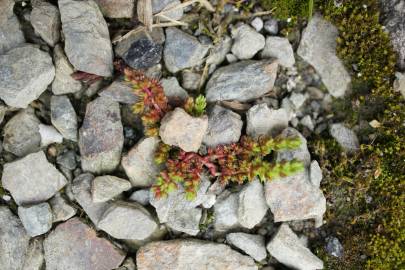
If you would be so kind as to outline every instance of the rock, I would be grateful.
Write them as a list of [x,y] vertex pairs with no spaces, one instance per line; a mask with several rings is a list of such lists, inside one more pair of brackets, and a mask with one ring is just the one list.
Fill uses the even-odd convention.
[[222,63],[225,59],[227,54],[231,51],[232,44],[232,40],[229,36],[225,35],[211,50],[209,55],[207,58],[206,63],[212,65],[218,65]]
[[265,61],[257,61],[249,60],[239,62],[220,68],[214,72],[206,86],[206,97],[208,102],[213,102],[227,100],[235,100],[243,102],[250,101],[259,97],[272,90],[277,74],[278,65],[277,61],[263,60]]
[[52,124],[63,136],[65,138],[77,142],[77,130],[78,126],[77,121],[77,116],[75,111],[68,97],[66,96],[51,96],[51,120]]
[[405,73],[395,72],[396,79],[394,83],[394,90],[401,93],[404,99],[405,97]]
[[107,25],[97,4],[91,0],[81,1],[65,0],[58,1],[61,16],[62,28],[65,39],[65,52],[70,62],[77,70],[101,76],[111,76],[113,71],[113,54]]
[[252,27],[258,32],[260,32],[263,28],[264,24],[262,19],[259,17],[257,17],[253,19],[250,24],[251,24]]
[[70,170],[74,170],[76,167],[77,166],[76,157],[75,151],[71,150],[69,150],[62,154],[57,157],[56,161],[59,166],[60,164],[60,166]]
[[65,186],[67,182],[65,178],[53,165],[48,162],[44,153],[42,151],[30,154],[19,160],[5,164],[2,177],[2,185],[5,189],[9,190],[16,203],[19,205],[32,204],[43,202],[49,199],[59,190]]
[[225,245],[204,241],[188,239],[184,240],[177,240],[154,242],[148,244],[140,248],[137,253],[136,259],[138,270],[180,270],[184,269],[205,270],[209,268],[211,270],[257,270],[258,268],[252,259],[247,256],[244,256]]
[[166,40],[163,53],[163,56],[166,67],[171,73],[175,73],[183,69],[193,67],[202,63],[204,56],[208,53],[209,46],[203,45],[194,37],[178,29],[173,27],[166,28]]
[[232,53],[228,53],[226,56],[226,59],[229,64],[235,63],[238,62],[238,58],[234,55]]
[[265,32],[266,32],[271,35],[277,35],[278,33],[279,28],[278,27],[278,21],[276,19],[272,18],[270,19],[265,21],[264,24],[264,28]]
[[319,187],[323,177],[322,175],[322,171],[317,161],[315,160],[311,162],[310,169],[310,180],[313,185],[317,187]]
[[73,218],[57,226],[47,237],[44,242],[45,258],[47,270],[68,270],[72,269],[79,270],[108,270],[116,268],[121,264],[125,257],[122,251],[118,250],[112,243],[105,239],[97,237],[97,232],[77,218]]
[[257,32],[251,27],[245,24],[241,24],[241,25],[231,30],[232,37],[234,40],[231,50],[234,55],[239,59],[244,60],[253,58],[256,53],[264,48],[265,44],[265,40],[264,36]]
[[[182,3],[178,0],[152,0],[152,13],[155,14],[161,12],[161,11],[170,9],[181,4]],[[179,20],[182,18],[183,14],[183,8],[180,8],[163,14],[172,20]],[[168,21],[168,20],[162,17],[160,17],[161,21]]]
[[307,97],[308,96],[301,93],[297,93],[293,92],[290,97],[289,99],[293,105],[296,111],[299,111],[306,101]]
[[43,234],[47,232],[51,229],[53,220],[51,209],[48,203],[42,203],[28,207],[18,206],[18,214],[20,218],[25,229],[30,236],[33,237]]
[[9,50],[16,47],[21,44],[25,42],[24,34],[21,30],[20,22],[15,14],[14,15],[13,8],[16,1],[10,0],[2,0],[0,6],[0,37],[2,37],[0,40],[0,55],[3,54]]
[[132,258],[131,257],[127,257],[127,258],[120,267],[115,270],[136,270],[136,266]]
[[140,205],[136,203],[115,202],[105,212],[98,223],[98,227],[116,239],[135,240],[146,240],[152,236],[154,232],[158,229],[158,225],[148,211]]
[[98,203],[93,202],[91,192],[91,184],[94,178],[94,176],[88,173],[84,173],[76,177],[73,181],[71,189],[73,194],[74,198],[77,202],[83,209],[86,213],[92,222],[97,226],[98,222],[106,210],[109,206],[109,204],[104,202]]
[[130,201],[134,201],[144,206],[148,205],[150,200],[150,193],[149,189],[140,189],[142,190],[138,190],[134,192],[133,192],[129,198]]
[[302,161],[306,168],[309,165],[311,161],[310,154],[308,150],[307,143],[306,139],[296,130],[293,128],[287,128],[283,130],[283,132],[279,135],[283,138],[300,138],[301,142],[301,143],[300,147],[293,150],[281,150],[277,152],[277,162],[281,162],[283,160],[290,161],[294,159],[301,161]]
[[41,124],[39,124],[39,131],[41,138],[41,147],[45,147],[51,144],[56,143],[62,143],[63,141],[63,136],[52,126],[45,125]]
[[84,87],[80,81],[73,79],[71,75],[75,72],[74,68],[72,66],[66,56],[61,46],[62,45],[56,45],[54,49],[53,58],[55,65],[56,72],[55,73],[55,78],[52,84],[52,91],[55,95],[59,95],[78,92]]
[[40,150],[41,137],[39,131],[39,126],[40,122],[32,110],[23,110],[14,116],[8,121],[4,127],[3,132],[4,136],[3,145],[4,150],[12,153],[20,157],[24,156],[28,154]]
[[196,152],[200,147],[205,133],[208,127],[208,117],[204,115],[205,116],[199,117],[193,117],[186,113],[183,109],[178,107],[173,111],[166,114],[162,120],[159,132],[160,137],[165,144],[176,146],[187,152]]
[[265,246],[265,241],[263,236],[244,233],[231,233],[226,236],[227,242],[232,245],[241,250],[250,256],[254,259],[259,262],[263,260],[267,257],[267,254]]
[[182,71],[182,87],[188,90],[193,91],[198,90],[200,83],[201,79],[201,75],[198,73],[190,71],[184,70],[186,71]]
[[72,207],[67,201],[65,198],[63,198],[58,192],[53,198],[49,200],[49,203],[51,207],[53,215],[53,222],[65,221],[69,219],[75,215],[77,211],[76,208]]
[[124,53],[123,58],[126,63],[131,67],[135,69],[146,69],[151,67],[159,63],[162,57],[162,52],[163,48],[161,44],[155,42],[150,38],[143,38],[137,40],[132,43],[128,50]]
[[338,36],[338,29],[329,22],[325,20],[319,15],[315,14],[308,24],[302,35],[301,41],[297,52],[302,58],[314,67],[321,77],[323,82],[331,95],[335,97],[343,97],[350,86],[351,80],[350,75],[345,68],[343,63],[336,54],[336,40]]
[[338,258],[341,258],[343,255],[344,250],[342,245],[339,240],[335,237],[329,237],[325,240],[327,241],[326,247],[326,251],[331,255]]
[[45,52],[44,52],[32,45],[27,44],[10,50],[6,53],[0,56],[0,98],[8,105],[12,107],[25,108],[33,101],[37,99],[46,89],[49,84],[53,81],[55,74],[55,70],[52,62],[52,58]]
[[261,222],[266,214],[268,209],[265,198],[263,186],[259,179],[257,179],[252,182],[248,184],[240,191],[238,201],[238,220],[241,225],[246,228],[251,229]]
[[132,104],[136,103],[139,99],[135,94],[133,90],[133,88],[130,82],[126,82],[123,78],[119,78],[111,83],[110,85],[100,92],[97,94],[100,96],[106,97],[114,101],[125,104]]
[[34,4],[31,13],[31,23],[35,31],[35,33],[39,35],[46,43],[52,47],[54,47],[58,42],[60,38],[60,25],[61,27],[60,19],[60,15],[58,9],[53,5],[49,3],[45,2],[41,2]]
[[176,77],[169,77],[161,80],[161,84],[164,90],[165,95],[171,103],[183,102],[188,98],[188,94],[180,85]]
[[310,130],[313,131],[314,129],[314,124],[312,120],[311,116],[307,115],[300,120],[301,125],[305,126],[306,127]]
[[3,121],[5,116],[9,109],[9,107],[5,105],[1,100],[0,103],[0,123],[1,125]]
[[124,139],[119,104],[105,97],[98,97],[98,98],[87,104],[86,112],[83,124],[79,131],[79,145],[81,156],[81,160],[82,170],[95,173],[108,172],[112,171],[119,165]]
[[112,199],[123,192],[131,188],[131,183],[124,179],[113,176],[105,175],[101,176],[95,178],[92,183],[92,192],[91,190],[93,201],[94,203],[104,202],[108,201]]
[[280,262],[285,265],[294,269],[307,270],[312,270],[323,269],[323,262],[312,253],[309,249],[302,245],[299,239],[289,227],[287,224],[282,224],[273,239],[268,243],[267,248],[270,254]]
[[216,104],[209,115],[208,122],[208,128],[203,139],[203,143],[209,147],[214,147],[218,145],[224,145],[239,141],[243,125],[240,115],[228,109],[226,109]]
[[135,0],[95,0],[104,16],[110,18],[132,18],[134,14],[135,4]]
[[34,239],[30,244],[28,248],[27,253],[25,257],[24,265],[22,269],[25,270],[39,270],[44,269],[45,260],[44,260],[43,239]]
[[292,46],[287,38],[268,36],[266,40],[265,46],[261,53],[261,57],[264,58],[272,58],[270,57],[276,58],[279,60],[279,64],[282,66],[289,68],[293,67],[295,63],[294,52]]
[[160,141],[157,137],[147,137],[140,140],[122,159],[121,163],[127,175],[133,186],[138,187],[148,187],[152,185],[156,179],[160,171],[154,160],[155,152],[158,146]]
[[215,215],[214,224],[215,230],[219,232],[223,232],[240,227],[238,217],[239,205],[239,197],[238,193],[233,193],[219,201],[214,205],[214,217]]
[[257,138],[261,136],[273,137],[277,135],[288,126],[288,116],[286,110],[282,108],[277,110],[269,109],[266,103],[262,103],[251,107],[247,113],[247,134],[253,138]]
[[341,123],[335,123],[337,124],[332,124],[330,127],[330,132],[331,136],[335,139],[344,150],[350,152],[357,151],[359,148],[359,141],[355,132],[354,132],[350,129],[346,127]]

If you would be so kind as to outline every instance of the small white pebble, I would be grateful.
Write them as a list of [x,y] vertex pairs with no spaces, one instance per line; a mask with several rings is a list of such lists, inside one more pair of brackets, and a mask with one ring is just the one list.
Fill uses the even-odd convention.
[[26,2],[22,2],[21,4],[23,8],[24,7],[27,5]]
[[3,195],[2,198],[4,201],[10,201],[11,199],[12,198],[8,195]]
[[263,28],[264,24],[262,19],[260,17],[256,17],[253,21],[252,19],[251,26],[258,32],[260,32]]

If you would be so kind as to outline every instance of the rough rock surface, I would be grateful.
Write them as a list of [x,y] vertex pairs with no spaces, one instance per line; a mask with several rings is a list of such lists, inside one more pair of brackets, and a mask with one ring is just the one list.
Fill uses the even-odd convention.
[[61,16],[62,28],[65,39],[65,52],[71,64],[78,70],[101,76],[111,76],[113,71],[113,57],[112,46],[110,40],[108,27],[97,4],[91,0],[81,1],[65,0],[58,1]]
[[[165,9],[169,9],[179,5],[182,3],[178,0],[152,0],[152,13],[155,14],[160,12]],[[163,14],[173,20],[179,20],[182,18],[183,14],[183,9],[181,8]],[[168,21],[164,18],[160,18],[162,22],[163,21]]]
[[240,191],[238,201],[238,220],[241,225],[246,228],[251,229],[255,226],[260,223],[266,214],[268,209],[265,198],[263,186],[259,179],[257,179],[252,182],[244,186],[242,190]]
[[140,140],[122,159],[121,164],[125,171],[133,186],[138,187],[147,187],[152,185],[156,179],[156,178],[159,173],[159,168],[156,164],[154,160],[154,155],[160,141],[157,137],[148,137]]
[[175,103],[186,100],[188,98],[188,94],[187,91],[182,88],[179,83],[176,77],[169,77],[161,80],[161,84],[164,90],[164,92],[169,101],[170,102]]
[[232,43],[232,38],[226,35],[212,48],[208,57],[207,58],[206,62],[209,64],[218,65],[222,63],[225,59],[227,54],[231,51]]
[[111,84],[100,92],[98,94],[101,96],[107,97],[117,102],[125,104],[133,104],[137,102],[138,101],[138,97],[134,94],[132,86],[130,82],[126,82],[123,78],[119,78],[111,83]]
[[311,159],[310,154],[307,145],[307,141],[296,129],[289,127],[285,129],[284,129],[280,135],[283,138],[300,138],[301,142],[301,144],[298,148],[291,150],[281,150],[277,152],[277,161],[279,162],[283,160],[285,160],[289,161],[295,159],[303,162],[303,163],[306,167],[310,165]]
[[40,124],[39,127],[39,131],[41,138],[41,147],[45,147],[49,145],[54,143],[58,143],[59,144],[63,142],[63,137],[54,127],[50,125],[46,125]]
[[265,45],[265,40],[264,36],[257,32],[251,27],[245,24],[241,24],[241,25],[233,29],[232,29],[231,33],[234,40],[231,50],[234,55],[239,59],[243,60],[250,59],[259,51],[263,49]]
[[49,203],[51,207],[53,215],[53,222],[65,221],[72,217],[76,214],[77,210],[67,202],[68,201],[64,198],[58,193],[53,198],[49,200]]
[[75,111],[68,97],[66,96],[51,96],[51,121],[53,126],[62,134],[64,138],[69,139],[67,140],[77,141],[77,130],[78,126],[77,121],[77,116]]
[[295,63],[294,52],[292,46],[287,38],[277,37],[273,37],[271,36],[266,38],[266,43],[261,55],[262,58],[267,58],[271,57],[279,59],[278,60],[280,65],[289,68],[293,67]]
[[93,202],[97,203],[100,202],[104,202],[108,201],[112,199],[123,192],[131,188],[131,183],[124,179],[113,176],[107,175],[103,175],[105,176],[100,176],[95,178],[92,183],[92,194]]
[[331,95],[335,97],[342,97],[350,87],[351,78],[350,75],[345,68],[343,63],[336,54],[336,39],[338,35],[338,29],[329,22],[325,20],[319,15],[314,15],[313,17],[304,31],[297,53],[306,61],[312,65],[320,75],[323,82]]
[[338,123],[336,124],[332,124],[330,127],[330,133],[333,138],[338,142],[343,149],[350,152],[358,150],[360,146],[359,141],[355,132],[341,124],[342,123]]
[[0,37],[2,37],[0,40],[0,55],[15,47],[25,42],[24,34],[21,30],[20,23],[13,11],[13,6],[14,8],[15,1],[11,0],[2,0],[0,4]]
[[247,113],[247,134],[253,138],[257,138],[261,136],[275,136],[277,135],[288,126],[288,115],[285,109],[282,108],[277,110],[269,109],[267,104],[263,103],[251,107]]
[[33,237],[43,234],[47,232],[51,229],[53,220],[53,216],[50,207],[48,203],[42,203],[27,207],[22,206],[18,207],[18,214],[22,222],[25,229],[30,236]]
[[285,265],[294,269],[307,270],[312,270],[323,269],[323,262],[318,258],[307,248],[301,243],[299,239],[289,227],[287,224],[282,224],[276,234],[271,241],[267,244],[267,249],[272,256]]
[[169,241],[154,242],[140,248],[137,253],[137,264],[138,270],[181,270],[185,269],[202,270],[210,269],[211,270],[257,270],[258,268],[250,257],[244,256],[225,245],[196,240],[175,240]]
[[187,152],[196,152],[200,147],[205,133],[208,127],[208,116],[197,117],[193,117],[186,113],[184,109],[177,107],[174,111],[167,113],[161,122],[159,133],[163,142],[170,145],[177,146]]
[[5,189],[9,190],[12,196],[18,205],[21,205],[39,203],[45,201],[52,197],[56,192],[65,186],[67,182],[65,177],[51,164],[48,162],[44,153],[42,151],[30,154],[23,158],[10,163],[5,163],[2,178],[2,184]]
[[34,4],[33,8],[31,12],[31,23],[36,33],[50,46],[54,47],[60,38],[60,25],[61,27],[60,19],[60,15],[58,9],[53,5],[49,3],[45,2],[40,2],[35,4]]
[[118,267],[124,259],[125,255],[106,239],[99,238],[94,230],[77,218],[73,218],[57,226],[47,237],[44,242],[45,258],[47,270],[110,270]]
[[129,198],[130,201],[134,201],[139,203],[140,204],[144,206],[148,205],[150,200],[150,193],[149,189],[140,189],[142,190],[138,190],[134,192],[133,192]]
[[43,239],[41,238],[36,238],[30,242],[27,253],[25,257],[24,265],[22,269],[25,270],[40,270],[44,269],[45,260],[44,260]]
[[133,42],[127,51],[123,54],[123,58],[126,63],[131,67],[135,69],[146,69],[159,64],[162,57],[162,52],[163,48],[162,45],[156,42],[151,38],[142,38]]
[[238,193],[233,193],[228,196],[224,198],[218,200],[214,207],[214,213],[215,217],[214,224],[215,230],[219,232],[225,232],[231,229],[237,228],[241,226],[238,219],[239,198]]
[[136,1],[134,0],[95,0],[104,16],[110,18],[131,18],[134,14],[134,10]]
[[241,250],[253,258],[257,261],[261,261],[265,259],[267,255],[265,244],[265,240],[263,236],[244,233],[231,233],[226,236],[227,242],[232,245]]
[[113,171],[118,165],[120,161],[124,138],[119,105],[118,103],[105,97],[100,97],[87,104],[86,112],[83,124],[79,131],[79,145],[82,161],[82,169],[85,171],[97,173]]
[[315,160],[311,162],[310,169],[310,180],[313,185],[317,187],[319,187],[323,177],[322,175],[322,171],[320,167],[318,162]]
[[207,101],[212,102],[226,100],[249,101],[259,97],[272,90],[277,74],[278,62],[268,60],[260,61],[246,60],[220,68],[214,72],[207,84],[206,89],[206,95]]
[[37,99],[46,89],[49,84],[53,81],[55,74],[55,69],[52,62],[52,58],[45,52],[32,45],[27,44],[8,51],[6,54],[0,55],[0,98],[9,106],[20,108],[26,108],[28,104]]

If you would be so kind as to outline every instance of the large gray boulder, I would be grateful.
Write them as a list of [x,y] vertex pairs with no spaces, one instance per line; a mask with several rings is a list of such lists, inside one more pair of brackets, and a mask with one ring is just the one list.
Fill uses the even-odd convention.
[[10,0],[1,0],[0,3],[0,55],[17,46],[25,42],[24,34],[21,30],[20,22],[15,14],[14,15],[13,8],[16,1]]

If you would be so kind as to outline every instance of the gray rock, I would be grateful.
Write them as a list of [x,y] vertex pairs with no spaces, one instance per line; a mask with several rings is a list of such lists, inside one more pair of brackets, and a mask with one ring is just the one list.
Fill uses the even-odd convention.
[[201,75],[198,73],[186,70],[184,71],[182,71],[182,87],[188,90],[193,91],[198,90],[200,83],[201,79]]
[[335,139],[344,150],[350,152],[357,151],[359,148],[359,141],[355,132],[350,129],[346,127],[341,123],[335,123],[337,124],[332,124],[330,127],[330,132],[331,136]]
[[0,246],[0,264],[2,268],[9,270],[18,270],[22,269],[24,261],[27,251],[29,245],[29,241],[30,237],[27,235],[21,222],[6,206],[0,206],[0,240],[2,244]]
[[306,127],[310,130],[313,131],[314,129],[314,124],[312,119],[310,115],[307,115],[303,117],[300,121],[301,125],[305,126]]
[[278,27],[278,21],[276,19],[272,18],[270,19],[265,21],[264,24],[264,29],[268,34],[273,35],[277,35],[278,33],[279,28]]
[[32,45],[27,44],[14,49],[9,50],[6,54],[0,55],[0,98],[9,106],[20,108],[26,108],[30,103],[38,98],[46,89],[49,84],[53,81],[55,74],[55,69],[52,63],[52,58],[45,52],[44,52]]
[[338,36],[338,32],[337,28],[317,14],[315,14],[304,31],[302,37],[297,53],[306,61],[312,65],[320,75],[323,82],[331,95],[335,97],[342,97],[350,87],[351,79],[350,75],[345,68],[343,63],[336,54],[336,40]]
[[262,221],[267,212],[268,208],[264,194],[263,186],[259,179],[257,179],[252,182],[248,184],[240,191],[238,201],[238,220],[241,225],[246,228],[251,229]]
[[30,244],[28,248],[24,263],[23,270],[40,270],[44,268],[45,260],[44,260],[43,239],[34,239]]
[[65,138],[77,142],[77,130],[78,126],[77,121],[77,116],[75,111],[68,97],[66,96],[51,96],[51,120],[52,124],[63,136]]
[[208,127],[208,117],[204,115],[205,116],[199,117],[193,117],[188,114],[181,108],[177,107],[174,111],[167,113],[162,120],[159,132],[160,137],[165,144],[176,146],[187,152],[196,152],[200,148],[203,138]]
[[59,12],[57,8],[51,4],[46,2],[40,2],[34,4],[31,13],[31,23],[35,31],[46,43],[52,47],[54,47],[58,42],[60,38],[60,27],[61,25]]
[[74,198],[77,202],[83,209],[86,213],[92,222],[97,226],[98,222],[103,214],[109,206],[109,204],[104,202],[98,203],[93,202],[91,192],[91,186],[94,176],[88,173],[85,173],[78,176],[74,179],[71,187]]
[[211,270],[257,270],[258,268],[250,257],[244,256],[225,245],[205,241],[186,239],[184,240],[177,240],[154,242],[148,244],[140,248],[137,253],[136,263],[139,270],[181,270],[185,269],[202,270],[210,269]]
[[42,151],[30,154],[19,160],[5,164],[2,177],[2,184],[5,189],[9,190],[12,196],[18,205],[33,204],[43,202],[49,199],[59,190],[65,186],[67,182],[65,178],[53,165],[48,162],[44,153]]
[[315,160],[311,162],[310,169],[310,180],[313,185],[317,187],[319,187],[323,177],[322,175],[322,171],[317,161]]
[[277,37],[273,37],[271,36],[266,38],[266,41],[265,46],[261,53],[261,57],[264,58],[268,58],[272,57],[278,59],[280,65],[288,68],[293,67],[295,63],[294,52],[292,46],[287,38]]
[[63,142],[63,137],[53,126],[40,124],[39,127],[39,131],[41,138],[41,147],[45,147],[51,144],[55,143],[59,143],[59,144]]
[[77,211],[74,207],[69,204],[65,198],[63,198],[58,192],[53,198],[49,200],[49,203],[51,207],[53,215],[53,222],[65,221],[69,219],[75,215]]
[[263,236],[244,233],[231,233],[226,236],[227,242],[232,245],[241,250],[254,259],[259,262],[265,259],[267,255],[265,244],[265,240]]
[[138,187],[148,187],[152,185],[156,179],[160,171],[154,160],[155,152],[158,146],[160,141],[157,137],[148,137],[140,140],[122,159],[121,163],[127,175],[133,186]]
[[271,241],[267,244],[267,249],[272,256],[285,265],[294,269],[305,270],[312,270],[323,269],[323,262],[312,253],[309,249],[302,245],[299,239],[289,227],[287,224],[282,224],[276,234]]
[[3,132],[4,136],[3,145],[4,150],[12,153],[20,157],[24,156],[28,154],[40,150],[41,138],[39,131],[39,126],[40,122],[32,110],[27,109],[20,112],[14,116],[8,121],[4,127]]
[[107,25],[97,4],[91,0],[81,1],[65,0],[58,1],[61,16],[62,28],[65,39],[65,51],[68,58],[71,63],[77,70],[101,76],[111,76],[113,71],[113,54]]
[[183,69],[193,67],[202,63],[203,58],[207,54],[209,47],[200,43],[196,38],[178,29],[173,27],[166,28],[166,40],[164,49],[163,54],[164,60],[166,67],[170,72],[175,73]]
[[158,225],[149,212],[139,204],[135,203],[130,203],[118,202],[112,204],[105,212],[98,223],[98,227],[116,239],[135,240],[146,240],[151,237],[158,228]]
[[228,36],[226,35],[212,48],[208,57],[207,58],[206,63],[212,65],[218,65],[222,63],[225,59],[227,54],[231,51],[232,43],[232,39]]
[[214,224],[215,230],[219,232],[225,232],[229,230],[237,228],[241,226],[238,219],[239,203],[239,197],[238,193],[233,193],[219,201],[214,205],[214,217],[215,215]]
[[234,55],[232,53],[228,53],[226,56],[226,59],[229,64],[230,64],[234,63],[238,61],[238,58]]
[[305,94],[293,92],[290,97],[289,99],[293,105],[296,111],[299,111],[306,101],[306,100],[308,96]]
[[176,77],[169,77],[161,80],[161,84],[164,90],[164,92],[170,103],[171,102],[175,102],[173,103],[179,102],[183,102],[188,98],[188,94],[180,85]]
[[396,79],[394,83],[394,90],[401,93],[404,99],[405,97],[405,73],[395,72]]
[[295,129],[290,127],[283,130],[283,132],[279,135],[283,138],[300,138],[301,142],[301,143],[300,147],[293,150],[281,150],[277,152],[277,162],[281,162],[283,160],[290,161],[294,159],[298,160],[303,162],[303,163],[306,167],[309,166],[309,165],[311,161],[310,154],[308,150],[307,143],[306,139]]
[[132,18],[134,14],[136,0],[95,0],[104,16],[110,18]]
[[111,84],[100,92],[97,94],[100,96],[107,97],[112,100],[120,103],[127,104],[132,104],[136,103],[139,99],[135,94],[133,90],[133,88],[130,82],[125,81],[123,78],[119,78],[111,83]]
[[73,67],[70,63],[65,54],[61,46],[62,45],[56,45],[54,49],[53,58],[55,65],[56,72],[55,73],[55,78],[52,84],[52,91],[55,95],[59,95],[79,92],[83,87],[81,82],[72,78],[71,76],[75,71]]
[[133,192],[129,198],[129,200],[134,201],[144,206],[148,205],[150,200],[150,193],[149,189],[140,189],[142,190],[138,190],[134,192]]
[[9,109],[9,107],[5,105],[1,100],[0,102],[0,125],[3,121],[5,116]]
[[203,139],[203,143],[209,147],[214,147],[218,145],[224,145],[239,141],[240,136],[243,125],[240,115],[228,109],[226,109],[216,104],[209,115],[208,122],[208,128],[205,135]]
[[0,55],[15,47],[25,42],[24,34],[21,30],[20,22],[13,12],[13,8],[16,1],[10,0],[2,0],[0,7]]
[[131,67],[135,69],[146,69],[158,64],[162,57],[162,52],[163,48],[161,44],[155,42],[150,38],[143,38],[137,40],[133,42],[129,48],[123,55],[123,60]]
[[265,40],[264,36],[257,32],[251,27],[245,24],[241,24],[241,25],[231,30],[232,37],[234,40],[231,50],[234,55],[239,59],[243,60],[250,59],[258,52],[264,48],[265,44]]
[[342,245],[339,240],[335,237],[329,237],[325,240],[327,241],[326,248],[327,253],[335,257],[340,258],[343,256],[344,249]]
[[251,24],[252,27],[258,32],[260,32],[263,28],[264,24],[262,19],[259,17],[257,17],[253,19],[250,24]]
[[[161,12],[161,11],[170,9],[181,4],[182,3],[178,0],[152,0],[152,13],[155,14]],[[181,8],[163,14],[172,20],[179,20],[182,18],[183,14],[183,9]],[[168,20],[162,17],[160,17],[161,21],[168,21]]]
[[60,166],[70,170],[74,170],[76,168],[77,164],[76,159],[76,155],[75,151],[71,150],[70,150],[58,156],[56,162],[57,160],[57,164],[60,165]]
[[220,68],[214,72],[206,86],[206,95],[207,101],[212,102],[227,100],[235,100],[243,102],[250,101],[259,97],[272,90],[277,74],[278,62],[270,61],[271,60],[259,61],[247,60],[249,61],[243,61]]
[[20,218],[25,229],[30,236],[33,237],[43,234],[47,232],[51,229],[53,220],[51,209],[48,203],[42,203],[28,207],[18,206],[18,214]]
[[101,176],[95,178],[92,183],[92,192],[91,190],[93,201],[96,203],[109,201],[123,192],[131,188],[131,183],[124,179],[113,176],[105,175]]
[[277,135],[288,126],[288,116],[286,110],[282,108],[277,110],[269,109],[267,104],[263,103],[251,107],[247,113],[247,134],[253,138],[257,138],[261,136],[273,137]]
[[81,156],[81,160],[82,170],[95,173],[108,172],[112,171],[119,165],[124,139],[119,104],[105,97],[98,97],[98,98],[87,104],[86,112],[83,124],[79,131],[79,145]]
[[105,239],[97,237],[97,232],[77,218],[73,218],[57,226],[47,237],[44,242],[45,258],[47,270],[68,270],[72,269],[79,270],[110,270],[116,268],[121,264],[125,257],[122,251],[118,250],[112,243]]

